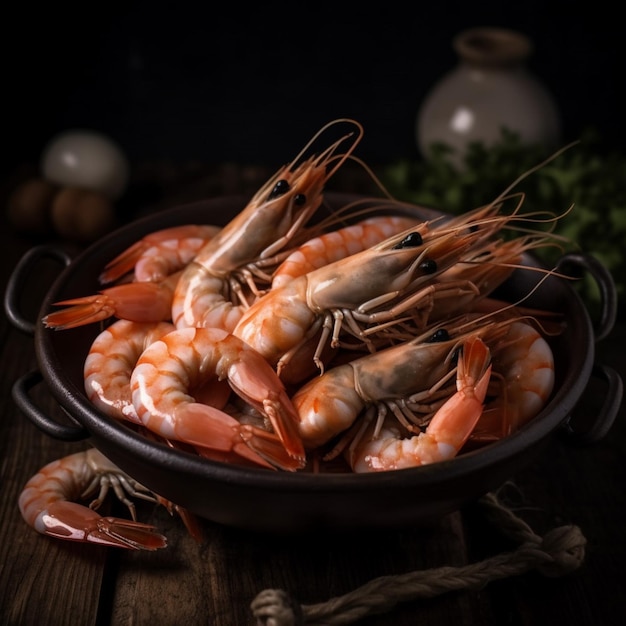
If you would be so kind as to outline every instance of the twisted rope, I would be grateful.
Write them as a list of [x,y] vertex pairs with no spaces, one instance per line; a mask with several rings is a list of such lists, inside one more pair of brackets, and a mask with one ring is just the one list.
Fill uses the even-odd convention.
[[519,543],[518,549],[462,567],[443,567],[397,575],[379,577],[346,594],[316,605],[301,605],[282,589],[267,589],[259,593],[250,605],[258,626],[330,626],[351,624],[364,617],[387,612],[399,603],[422,598],[429,598],[449,591],[481,588],[492,581],[522,574],[534,569],[548,577],[558,577],[575,571],[584,561],[586,540],[579,528],[572,525],[558,527],[549,531],[542,537],[534,533],[529,526],[501,503],[493,493],[488,493],[480,500],[490,521],[499,526],[505,536]]

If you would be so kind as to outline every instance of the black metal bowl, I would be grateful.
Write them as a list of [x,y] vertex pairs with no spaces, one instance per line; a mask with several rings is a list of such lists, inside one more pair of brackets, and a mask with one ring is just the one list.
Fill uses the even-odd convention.
[[[15,383],[13,397],[23,412],[49,435],[71,440],[90,438],[92,444],[133,477],[160,495],[210,520],[227,525],[263,531],[302,532],[364,528],[398,528],[432,521],[493,489],[522,469],[555,433],[568,433],[573,442],[592,442],[602,437],[616,416],[622,397],[622,381],[612,369],[595,365],[594,342],[610,333],[616,315],[616,296],[613,281],[602,265],[587,255],[565,255],[558,264],[561,272],[590,272],[603,295],[599,320],[592,324],[589,313],[569,281],[553,276],[544,281],[524,304],[563,313],[567,324],[562,334],[549,340],[555,356],[556,383],[552,398],[538,416],[519,431],[495,443],[462,454],[452,460],[407,470],[368,474],[337,473],[321,474],[278,472],[234,466],[207,460],[150,440],[96,410],[87,399],[83,387],[83,364],[90,345],[100,329],[97,324],[67,331],[47,330],[39,320],[34,323],[22,319],[18,305],[20,292],[26,288],[26,277],[43,257],[52,257],[66,264],[41,303],[40,317],[51,311],[53,302],[97,292],[97,277],[107,262],[149,232],[174,225],[193,223],[225,224],[246,203],[243,197],[213,199],[160,212],[129,224],[102,239],[72,259],[57,248],[46,246],[32,250],[17,264],[5,296],[5,310],[15,326],[33,334],[39,370],[27,373]],[[570,416],[593,374],[603,377],[609,386],[601,412],[579,433],[572,428]],[[57,402],[72,420],[70,425],[45,415],[31,400],[29,392],[42,378]],[[537,272],[517,270],[497,295],[513,301],[527,294],[540,281]],[[328,194],[327,203],[338,206],[352,199],[342,194]],[[526,254],[525,265],[540,266],[534,257]],[[441,214],[434,211],[416,212],[425,219]]]

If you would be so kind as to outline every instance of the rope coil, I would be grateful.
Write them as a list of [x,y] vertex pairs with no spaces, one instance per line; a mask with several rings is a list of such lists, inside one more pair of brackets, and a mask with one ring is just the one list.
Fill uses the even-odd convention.
[[538,535],[520,518],[500,502],[495,494],[489,492],[479,500],[486,510],[488,519],[497,524],[506,537],[519,543],[518,548],[463,567],[443,567],[391,576],[379,577],[346,594],[316,605],[301,605],[282,589],[267,589],[259,593],[250,605],[258,626],[331,626],[351,624],[365,617],[389,611],[399,603],[422,598],[427,598],[451,591],[478,589],[492,581],[523,574],[535,568],[546,577],[556,577],[568,574],[579,568],[584,561],[586,540],[579,527],[572,525],[557,527],[547,532],[543,537]]

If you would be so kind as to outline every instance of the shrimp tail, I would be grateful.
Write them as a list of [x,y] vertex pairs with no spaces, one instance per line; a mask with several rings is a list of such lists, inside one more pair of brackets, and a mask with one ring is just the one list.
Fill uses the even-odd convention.
[[58,330],[69,329],[104,320],[112,316],[137,322],[154,322],[165,321],[171,318],[171,292],[167,286],[161,283],[142,282],[138,283],[128,283],[108,288],[95,295],[76,298],[56,302],[54,306],[66,306],[67,308],[50,313],[43,318],[43,322],[46,327]]
[[268,417],[285,450],[293,459],[302,464],[305,462],[305,451],[298,428],[298,415],[282,384],[277,378],[276,372],[253,350],[247,350],[246,354],[232,371],[229,377],[229,383],[236,393]]
[[270,462],[272,466],[287,471],[296,471],[302,469],[304,462],[301,458],[294,458],[288,454],[282,441],[275,433],[268,432],[250,425],[243,426],[242,433],[241,433],[244,440],[258,455]]
[[126,250],[116,257],[106,265],[104,270],[100,273],[99,280],[100,284],[108,284],[118,279],[134,270],[134,266],[139,259],[146,246],[144,242],[141,240],[136,242]]
[[102,516],[90,508],[77,503],[66,501],[57,501],[50,504],[47,509],[40,513],[35,523],[35,529],[40,533],[66,540],[94,543],[102,545],[138,550],[146,550],[153,551],[167,546],[167,538],[156,532],[155,526],[120,518]]
[[347,450],[349,463],[355,472],[384,471],[419,466],[454,458],[469,439],[482,414],[492,370],[491,353],[486,345],[478,336],[463,342],[457,366],[457,391],[439,407],[425,430],[417,435],[404,438],[395,424],[383,426],[384,435],[371,437],[371,431],[365,438],[363,443]]
[[187,442],[198,447],[198,453],[207,458],[219,461],[228,461],[234,459],[242,460],[256,466],[274,469],[276,468],[245,442],[243,435],[243,431],[248,429],[231,416],[215,407],[199,403],[189,403],[179,407],[176,411],[177,434]]
[[490,350],[481,339],[476,338],[464,345],[463,355],[458,364],[457,385],[458,391],[448,399],[434,416],[429,425],[427,431],[430,436],[435,436],[440,446],[454,447],[453,455],[457,453],[467,441],[483,413],[485,397],[487,393],[492,370]]

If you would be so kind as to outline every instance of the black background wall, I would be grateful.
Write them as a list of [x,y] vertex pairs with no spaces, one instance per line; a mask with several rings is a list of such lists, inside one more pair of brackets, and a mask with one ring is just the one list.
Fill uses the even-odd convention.
[[403,157],[419,157],[414,136],[415,116],[424,97],[436,81],[457,63],[450,40],[462,30],[477,26],[503,26],[525,33],[535,42],[528,68],[551,90],[562,112],[564,142],[575,139],[588,127],[596,128],[609,146],[624,146],[624,27],[621,18],[598,3],[542,2],[531,0],[519,4],[502,0],[495,2],[378,3],[370,8],[359,4],[349,9],[315,2],[245,8],[242,4],[125,2],[85,3],[73,8],[66,3],[48,3],[39,7],[25,3],[4,5],[2,48],[3,104],[2,166],[37,158],[49,137],[68,128],[89,128],[105,132],[119,142],[133,162],[149,160],[220,162],[227,160],[273,164],[288,161],[321,125],[337,117],[354,117],[366,127],[358,155],[377,164]]

